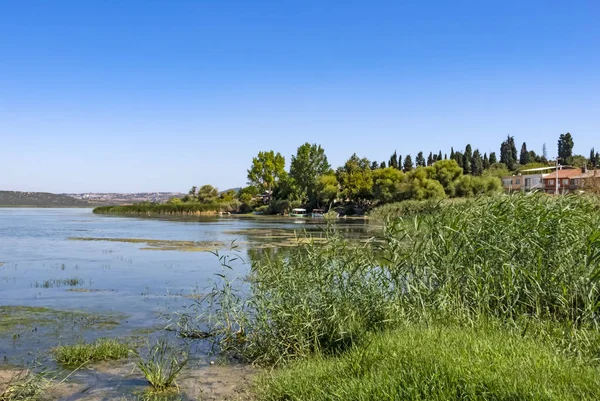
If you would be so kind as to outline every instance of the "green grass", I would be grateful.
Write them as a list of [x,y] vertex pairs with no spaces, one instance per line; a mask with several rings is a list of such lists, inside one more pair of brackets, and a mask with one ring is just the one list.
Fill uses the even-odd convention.
[[21,370],[14,374],[4,388],[0,388],[0,401],[36,401],[42,398],[44,391],[52,384],[52,379],[47,377],[48,375],[44,373],[38,374],[32,372],[28,370]]
[[188,355],[169,344],[166,339],[160,338],[154,346],[152,346],[148,353],[144,358],[138,351],[133,351],[135,361],[137,369],[142,373],[152,388],[156,392],[164,392],[177,386],[176,379],[180,372],[186,365],[188,361]]
[[366,345],[355,348],[341,356],[333,358],[314,357],[295,363],[260,380],[256,389],[259,400],[271,401],[282,400],[315,401],[326,400],[355,401],[416,400],[513,400],[568,401],[600,399],[600,370],[596,367],[587,366],[565,357],[559,357],[549,348],[535,341],[494,329],[479,329],[451,326],[430,326],[413,325],[368,337]]
[[130,350],[130,345],[115,339],[100,339],[92,343],[83,343],[71,345],[59,346],[52,350],[53,355],[56,361],[61,364],[67,366],[78,366],[86,363],[102,361],[115,360],[124,359],[128,357]]
[[239,206],[239,202],[235,201],[233,202],[211,203],[207,204],[201,203],[165,204],[142,203],[130,205],[112,206],[103,206],[95,208],[93,212],[97,214],[121,214],[126,215],[130,214],[135,215],[193,215],[201,213],[222,212],[232,212],[237,210]]

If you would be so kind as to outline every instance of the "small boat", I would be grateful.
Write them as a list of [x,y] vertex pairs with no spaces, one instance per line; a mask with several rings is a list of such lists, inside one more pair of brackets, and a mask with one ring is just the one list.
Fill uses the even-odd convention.
[[325,211],[322,209],[313,209],[311,215],[312,218],[323,218],[324,216]]
[[295,208],[289,213],[289,217],[308,217],[306,209],[300,208]]

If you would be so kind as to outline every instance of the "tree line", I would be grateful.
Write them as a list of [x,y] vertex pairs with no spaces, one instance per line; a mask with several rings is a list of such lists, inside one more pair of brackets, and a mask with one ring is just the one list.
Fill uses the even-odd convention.
[[[418,152],[413,162],[412,154],[403,156],[396,151],[385,161],[378,162],[353,154],[343,165],[333,170],[321,145],[303,143],[292,157],[287,171],[285,157],[272,150],[259,152],[253,159],[247,174],[248,186],[238,191],[219,192],[210,185],[192,188],[186,196],[172,202],[213,204],[239,202],[240,210],[244,211],[257,210],[274,213],[283,213],[293,207],[304,206],[308,208],[329,207],[335,202],[357,205],[364,208],[397,201],[454,198],[496,193],[501,190],[501,177],[531,168],[548,166],[553,163],[548,157],[545,143],[540,154],[528,148],[524,141],[518,153],[514,137],[509,135],[500,145],[499,155],[495,152],[483,153],[468,144],[460,151],[451,148],[450,155],[440,152]],[[560,135],[558,142],[558,157],[562,164],[597,166],[600,162],[600,154],[591,148],[589,158],[573,154],[574,141],[570,133]]]

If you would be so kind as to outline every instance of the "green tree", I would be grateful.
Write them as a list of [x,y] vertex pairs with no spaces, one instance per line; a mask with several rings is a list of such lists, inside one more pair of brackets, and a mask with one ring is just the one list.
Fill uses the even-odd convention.
[[247,176],[249,183],[253,184],[259,187],[263,190],[271,190],[280,176],[284,173],[285,163],[284,157],[279,153],[276,154],[272,151],[262,151],[258,153],[257,157],[253,158],[251,167],[248,171],[248,176]]
[[431,166],[434,162],[434,156],[432,152],[430,152],[427,159],[427,166]]
[[571,163],[571,157],[573,156],[573,152],[574,142],[571,133],[567,133],[565,134],[561,134],[558,141],[558,156],[563,162],[567,163]]
[[485,170],[489,169],[490,165],[489,159],[488,158],[487,153],[484,153],[483,162],[483,169]]
[[483,160],[481,156],[480,152],[477,148],[473,153],[471,160],[471,174],[474,176],[481,176],[483,172]]
[[484,172],[484,176],[487,176],[500,178],[511,175],[511,173],[505,164],[501,163],[495,163],[491,165],[489,169]]
[[450,159],[455,160],[455,153],[453,147],[451,147]]
[[514,137],[509,135],[508,135],[506,140],[501,144],[500,155],[500,162],[505,164],[510,171],[514,170],[514,166],[517,161],[517,152],[515,144]]
[[380,164],[379,168],[381,169],[386,168],[386,163],[382,161]]
[[408,172],[413,170],[412,156],[409,154],[405,157],[403,165],[403,170],[404,172]]
[[425,167],[426,163],[426,161],[425,159],[422,151],[420,151],[417,155],[415,161],[416,168],[417,167]]
[[530,160],[530,155],[528,151],[527,150],[527,146],[525,142],[523,142],[520,153],[519,162],[519,164],[523,165],[527,164],[531,161],[533,161],[534,160]]
[[337,197],[339,193],[339,185],[335,173],[328,173],[319,177],[317,181],[317,200],[319,204],[332,206],[331,205]]
[[451,197],[455,196],[455,191],[456,181],[463,175],[463,171],[456,161],[457,160],[446,160],[438,161],[428,168],[429,179],[430,178],[439,182],[447,196]]
[[462,165],[464,173],[465,174],[470,174],[472,169],[471,167],[473,154],[472,152],[472,148],[470,144],[468,144],[465,149],[465,151],[463,155],[463,161]]
[[221,202],[233,202],[236,198],[237,196],[236,191],[232,190],[228,190],[220,195],[219,198]]
[[189,196],[194,197],[196,196],[197,188],[198,187],[194,186],[189,190],[188,195],[191,195]]
[[443,160],[442,159],[442,154],[441,149],[438,154],[436,162],[437,161]]
[[436,180],[430,178],[426,167],[418,167],[409,174],[408,182],[410,183],[410,199],[420,200],[433,199],[441,199],[446,197],[443,186]]
[[495,152],[491,152],[489,156],[489,161],[490,165],[496,164],[498,161],[497,162],[497,157]]
[[326,156],[324,150],[320,145],[306,143],[297,148],[297,154],[291,158],[290,172],[289,175],[294,182],[301,196],[312,202],[315,198],[315,191],[317,182],[317,178],[331,169]]
[[204,185],[198,190],[197,197],[198,201],[202,203],[211,203],[215,201],[218,196],[218,190],[212,186],[207,184],[208,185]]
[[392,154],[388,163],[388,167],[398,168],[398,164],[397,153],[395,150],[393,154]]
[[[274,187],[273,192],[273,199],[278,200],[288,200],[294,202],[302,202],[305,193],[299,187],[295,179],[285,172],[283,172]],[[316,178],[315,180],[315,188],[316,186]]]
[[591,148],[590,153],[589,162],[590,160],[590,166],[596,166],[597,164],[597,162],[595,158],[595,148]]
[[372,198],[372,192],[371,192],[373,184],[372,175],[373,173],[370,168],[370,163],[368,159],[364,158],[360,158],[355,154],[353,154],[342,167],[338,168],[336,175],[341,188],[341,194],[346,198],[358,202],[364,201]]
[[403,180],[404,174],[396,168],[390,167],[385,169],[379,169],[373,173],[373,193],[375,200],[376,200],[382,203],[387,203],[396,200],[399,184]]
[[372,161],[370,166],[371,170],[375,170],[379,168],[379,163],[376,161]]

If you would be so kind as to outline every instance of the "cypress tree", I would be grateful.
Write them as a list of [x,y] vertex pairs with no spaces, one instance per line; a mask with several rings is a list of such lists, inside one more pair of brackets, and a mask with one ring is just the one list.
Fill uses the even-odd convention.
[[591,166],[596,166],[597,162],[595,159],[595,149],[593,148],[591,148],[590,152],[590,156],[589,158]]
[[430,154],[428,156],[427,162],[427,166],[431,166],[434,162],[434,157],[431,151]]
[[395,150],[394,153],[391,155],[389,163],[389,167],[398,168],[397,159],[397,153]]
[[379,165],[379,163],[375,161],[374,160],[371,164],[371,170],[375,170],[378,169]]
[[471,162],[471,174],[475,176],[481,176],[483,172],[483,160],[481,156],[480,152],[477,148],[473,153],[472,159]]
[[437,157],[437,160],[442,160],[442,154],[441,150],[440,150]]
[[483,169],[485,170],[489,169],[490,165],[489,159],[488,158],[487,153],[484,153],[483,164]]
[[422,151],[420,151],[417,156],[415,160],[415,163],[417,167],[426,165],[426,162]]
[[455,159],[455,153],[453,149],[453,147],[451,147],[450,159],[453,160]]
[[412,156],[409,154],[405,157],[403,167],[404,172],[412,171],[413,169]]
[[489,156],[489,161],[490,165],[497,163],[497,157],[495,152],[491,152]]
[[473,155],[471,146],[472,145],[468,144],[465,149],[465,153],[463,155],[463,163],[462,167],[463,167],[464,174],[471,174],[472,168],[472,159]]
[[527,143],[523,142],[520,153],[519,162],[521,165],[525,165],[529,163],[530,162],[529,157],[530,159],[530,154],[528,153],[526,144]]
[[386,168],[386,163],[383,161],[381,162],[379,167],[382,169]]

